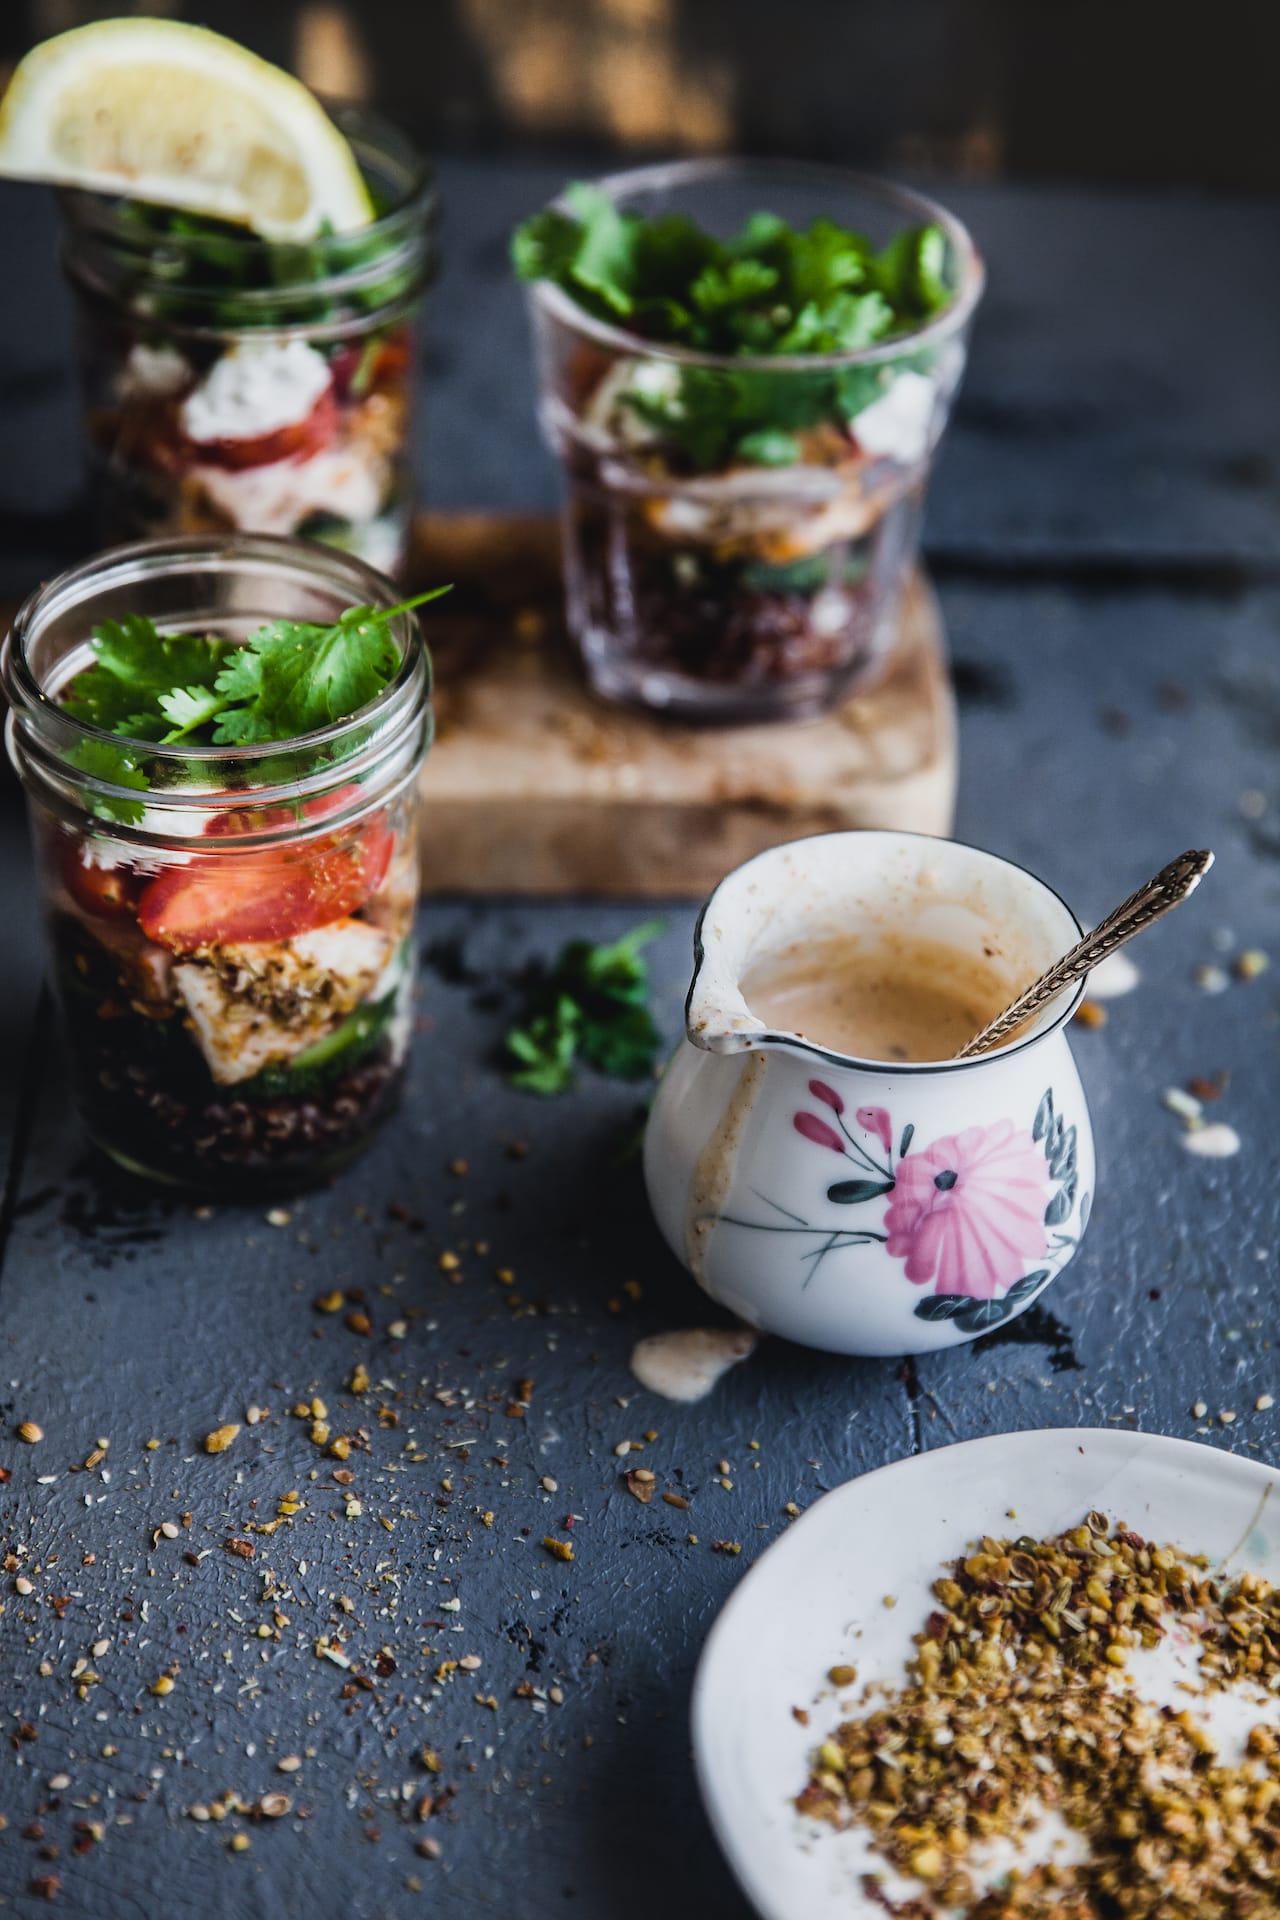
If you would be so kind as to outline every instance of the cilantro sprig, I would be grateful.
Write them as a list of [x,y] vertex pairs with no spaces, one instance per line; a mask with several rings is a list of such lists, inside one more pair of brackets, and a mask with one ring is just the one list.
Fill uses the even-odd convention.
[[[952,303],[946,236],[936,224],[906,228],[877,251],[864,236],[822,218],[798,231],[770,212],[757,212],[728,240],[721,240],[678,211],[649,218],[619,208],[602,189],[579,183],[566,190],[568,208],[546,208],[518,227],[511,243],[514,269],[521,280],[552,280],[587,312],[657,343],[678,345],[726,358],[837,355],[911,333]],[[733,461],[784,466],[800,457],[796,434],[825,420],[846,421],[877,397],[889,375],[881,365],[809,371],[686,367],[664,386],[641,381],[619,397],[664,440],[682,465],[705,472]],[[896,364],[920,365],[920,353]]]
[[[98,624],[90,641],[94,662],[74,677],[61,699],[70,715],[122,741],[84,739],[73,748],[74,765],[91,777],[141,792],[151,785],[147,748],[187,744],[239,746],[292,740],[359,712],[391,684],[401,660],[389,630],[393,619],[450,591],[441,586],[389,608],[352,607],[330,626],[282,620],[264,623],[242,643],[214,635],[162,634],[148,617],[132,614]],[[107,817],[127,822],[141,818],[142,803],[122,800],[94,802]]]
[[635,1080],[650,1073],[661,1039],[648,1008],[648,969],[641,950],[662,931],[662,921],[645,922],[611,944],[598,946],[580,939],[566,943],[552,968],[533,983],[522,1022],[507,1033],[504,1044],[512,1065],[507,1077],[512,1086],[543,1095],[562,1093],[572,1084],[575,1066],[580,1060],[613,1077]]

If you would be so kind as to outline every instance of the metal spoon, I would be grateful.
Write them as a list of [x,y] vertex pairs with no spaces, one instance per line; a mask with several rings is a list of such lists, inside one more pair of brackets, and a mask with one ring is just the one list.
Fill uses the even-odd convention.
[[1069,984],[1082,977],[1139,932],[1187,898],[1213,863],[1214,855],[1208,850],[1184,852],[1108,915],[1087,936],[1043,973],[953,1057],[960,1059],[972,1057],[998,1044]]

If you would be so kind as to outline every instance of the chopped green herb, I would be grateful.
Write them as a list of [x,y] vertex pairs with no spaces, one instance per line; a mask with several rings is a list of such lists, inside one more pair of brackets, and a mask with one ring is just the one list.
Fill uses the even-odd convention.
[[663,929],[660,921],[648,921],[607,946],[576,940],[565,944],[552,970],[533,983],[523,1022],[509,1031],[504,1042],[513,1065],[507,1076],[511,1085],[544,1095],[559,1094],[572,1084],[575,1064],[582,1061],[613,1077],[639,1080],[651,1071],[661,1039],[648,1008],[648,969],[641,950]]
[[[69,756],[73,765],[91,779],[142,793],[150,787],[149,777],[138,765],[138,756],[105,740],[86,738],[75,743]],[[121,824],[137,824],[145,813],[144,802],[97,794],[92,801],[92,811],[97,817]]]
[[[136,743],[227,745],[291,740],[359,712],[391,683],[401,659],[388,630],[392,618],[450,591],[442,586],[391,608],[353,607],[331,627],[284,621],[267,622],[241,643],[218,637],[160,633],[151,620],[137,614],[99,624],[90,640],[95,662],[75,677],[63,696],[63,706],[74,717],[134,744],[117,749],[105,741],[79,741],[73,751],[74,764],[92,777],[142,791],[151,784]],[[100,801],[94,809],[122,822],[141,818],[141,804]]]
[[[195,314],[207,325],[249,330],[338,321],[399,305],[390,324],[401,324],[404,304],[419,290],[422,270],[416,258],[406,259],[402,231],[322,231],[306,242],[264,242],[241,227],[212,217],[127,199],[117,203],[113,212],[128,234],[123,256],[133,269],[150,328],[159,330],[165,321],[190,322]],[[279,302],[263,298],[278,287]]]
[[[946,236],[936,225],[905,229],[876,252],[865,237],[821,218],[799,232],[771,213],[759,212],[723,242],[680,213],[648,218],[620,209],[603,190],[579,184],[565,194],[571,212],[548,208],[523,223],[512,239],[512,259],[518,278],[552,280],[587,311],[644,337],[725,357],[844,354],[913,331],[952,303]],[[668,389],[625,391],[622,401],[667,441],[674,455],[696,472],[735,461],[782,466],[800,457],[794,434],[827,419],[844,423],[881,393],[895,366],[928,364],[919,352],[894,363],[813,372],[682,368]]]

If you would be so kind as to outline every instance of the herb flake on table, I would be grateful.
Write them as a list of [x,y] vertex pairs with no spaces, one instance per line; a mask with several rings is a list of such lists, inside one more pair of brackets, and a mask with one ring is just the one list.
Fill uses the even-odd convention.
[[662,931],[662,921],[647,921],[610,944],[594,944],[580,939],[565,943],[552,969],[532,982],[521,1022],[510,1029],[505,1038],[509,1085],[546,1096],[561,1093],[573,1084],[575,1066],[583,1062],[612,1077],[635,1080],[649,1075],[662,1040],[648,1007],[649,977],[642,949]]

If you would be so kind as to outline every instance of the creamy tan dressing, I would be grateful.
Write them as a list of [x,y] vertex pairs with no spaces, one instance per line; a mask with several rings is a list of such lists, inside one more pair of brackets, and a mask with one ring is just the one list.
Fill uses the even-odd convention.
[[943,1061],[951,1058],[1014,997],[1017,988],[995,959],[908,934],[877,933],[873,936],[835,934],[794,945],[747,974],[743,989],[749,1008],[772,1029],[793,1033],[829,1050],[876,1061]]

